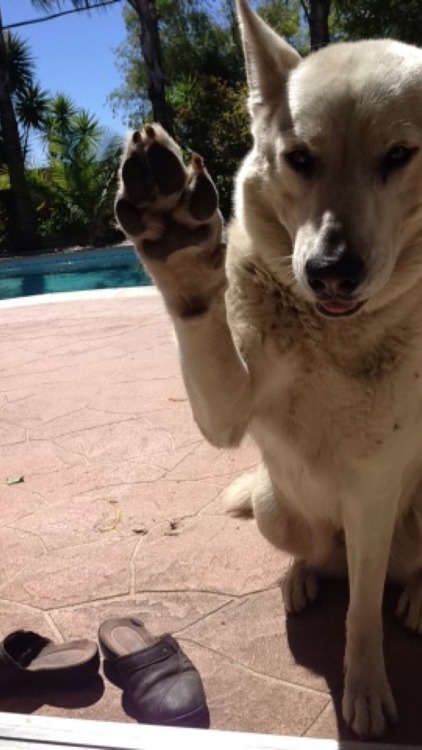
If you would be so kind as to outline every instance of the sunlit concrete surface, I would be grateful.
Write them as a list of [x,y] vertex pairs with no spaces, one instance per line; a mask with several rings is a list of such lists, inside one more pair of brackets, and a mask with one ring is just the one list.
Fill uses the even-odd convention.
[[[210,448],[194,424],[179,371],[175,341],[164,306],[154,290],[123,290],[11,301],[0,303],[0,638],[18,628],[33,629],[53,639],[95,638],[99,624],[108,617],[138,614],[154,633],[171,632],[191,657],[203,677],[214,729],[334,738],[352,738],[339,717],[347,592],[345,583],[324,582],[315,608],[305,615],[286,618],[278,582],[289,562],[286,555],[271,548],[258,532],[254,521],[232,518],[224,513],[220,495],[232,480],[258,462],[257,450],[249,443],[235,452]],[[400,712],[400,722],[387,733],[385,741],[422,744],[422,646],[418,637],[407,634],[394,616],[397,591],[386,591],[386,662]],[[29,691],[1,695],[0,711],[130,722],[135,720],[122,709],[121,691],[105,678],[78,692],[45,693]]]

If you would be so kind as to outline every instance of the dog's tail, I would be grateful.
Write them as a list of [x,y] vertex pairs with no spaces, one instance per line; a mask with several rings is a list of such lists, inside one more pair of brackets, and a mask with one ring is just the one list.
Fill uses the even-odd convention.
[[242,475],[229,485],[223,494],[222,500],[226,511],[235,516],[251,517],[253,515],[252,496],[253,487],[256,480],[256,470]]

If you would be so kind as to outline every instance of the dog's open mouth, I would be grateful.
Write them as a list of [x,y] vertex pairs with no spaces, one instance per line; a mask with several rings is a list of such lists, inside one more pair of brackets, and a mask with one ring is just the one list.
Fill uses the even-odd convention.
[[363,307],[364,301],[348,301],[350,302],[332,300],[328,302],[316,302],[316,310],[321,314],[328,317],[340,317],[351,316]]

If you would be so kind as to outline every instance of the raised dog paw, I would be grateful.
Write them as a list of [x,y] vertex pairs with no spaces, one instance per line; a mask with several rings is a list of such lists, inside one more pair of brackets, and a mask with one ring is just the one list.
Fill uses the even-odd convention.
[[293,563],[281,583],[285,609],[290,613],[300,613],[306,609],[316,598],[318,587],[317,577],[314,571],[302,560],[292,562]]
[[222,240],[222,218],[218,208],[218,197],[216,189],[199,155],[193,154],[189,167],[184,166],[181,149],[159,124],[152,124],[132,133],[127,142],[122,161],[115,210],[118,221],[125,234],[132,240],[141,259],[163,295],[169,312],[179,318],[196,318],[207,312],[213,300],[222,301],[226,286],[225,263],[225,246]]
[[357,676],[353,669],[346,671],[345,687],[343,696],[342,707],[343,718],[359,737],[378,737],[384,733],[387,721],[394,722],[397,718],[397,712],[393,696],[386,676],[378,674],[377,670],[372,670],[366,665],[363,669],[361,676]]
[[194,153],[189,166],[185,167],[180,148],[160,125],[154,123],[132,133],[127,141],[120,170],[119,188],[115,205],[116,217],[125,234],[132,240],[141,260],[163,294],[169,313],[179,318],[195,318],[207,312],[214,298],[221,302],[226,286],[225,261],[225,246],[222,240],[223,221],[218,208],[218,194],[201,157]]
[[133,132],[127,142],[120,170],[120,185],[115,206],[117,219],[125,233],[136,241],[138,249],[148,258],[164,262],[173,252],[187,247],[204,245],[210,238],[215,223],[221,230],[221,222],[218,210],[218,197],[216,189],[199,155],[194,154],[189,166],[185,167],[180,148],[159,124],[146,125],[142,130]]
[[413,575],[405,587],[399,599],[397,609],[397,616],[402,620],[404,625],[411,630],[422,635],[422,570],[418,569]]

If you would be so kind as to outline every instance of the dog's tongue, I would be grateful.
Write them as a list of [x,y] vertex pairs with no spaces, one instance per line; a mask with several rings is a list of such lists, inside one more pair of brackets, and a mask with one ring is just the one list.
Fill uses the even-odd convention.
[[354,302],[323,302],[325,303],[320,302],[320,307],[327,312],[334,315],[337,314],[343,314],[351,311],[356,308],[358,303]]

